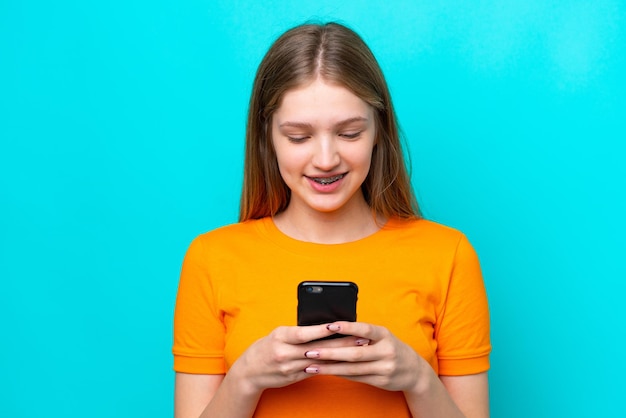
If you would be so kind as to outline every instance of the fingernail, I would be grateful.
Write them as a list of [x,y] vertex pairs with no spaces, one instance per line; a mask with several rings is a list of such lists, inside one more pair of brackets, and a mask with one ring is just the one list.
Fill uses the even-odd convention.
[[369,344],[371,340],[363,338],[360,338],[355,341],[356,345],[360,346],[364,346]]
[[319,369],[318,367],[310,366],[303,370],[307,373],[311,374],[315,374],[319,373]]
[[304,353],[305,357],[310,358],[319,358],[320,356],[320,355],[319,351],[311,350]]
[[334,332],[339,331],[340,331],[341,327],[339,325],[335,324],[329,324],[328,326],[327,324],[327,329]]

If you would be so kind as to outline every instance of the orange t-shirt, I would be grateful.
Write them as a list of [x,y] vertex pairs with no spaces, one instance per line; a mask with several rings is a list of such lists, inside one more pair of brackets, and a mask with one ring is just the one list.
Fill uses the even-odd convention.
[[[425,220],[404,221],[393,218],[376,233],[360,240],[341,244],[320,244],[298,241],[287,236],[277,229],[270,217],[223,227],[197,237],[192,243],[184,260],[177,298],[174,325],[174,369],[179,372],[199,374],[223,374],[252,343],[282,325],[296,325],[297,287],[299,282],[322,280],[355,282],[359,288],[356,320],[384,326],[423,357],[439,375],[464,375],[488,371],[490,354],[489,317],[486,294],[476,254],[463,234],[453,229]],[[332,376],[315,376],[285,388],[265,390],[259,402],[254,417],[378,417],[382,416],[411,417],[402,392],[391,392]]]

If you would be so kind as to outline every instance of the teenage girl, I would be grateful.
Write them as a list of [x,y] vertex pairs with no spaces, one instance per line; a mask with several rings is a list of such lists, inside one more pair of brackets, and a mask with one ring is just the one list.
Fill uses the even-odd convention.
[[[175,417],[355,417],[488,418],[489,318],[485,291],[476,254],[462,233],[420,218],[405,165],[394,112],[386,82],[374,56],[359,36],[341,24],[303,25],[287,31],[272,45],[258,68],[251,97],[247,126],[244,181],[239,222],[198,236],[189,247],[182,269],[175,315],[174,367],[176,372]],[[341,322],[303,327],[295,326],[297,283],[307,280],[353,281],[359,286],[358,322]],[[315,341],[338,332],[349,337]]]

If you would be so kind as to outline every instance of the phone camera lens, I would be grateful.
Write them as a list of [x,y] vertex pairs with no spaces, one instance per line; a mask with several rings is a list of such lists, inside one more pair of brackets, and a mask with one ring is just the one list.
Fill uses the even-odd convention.
[[312,293],[313,291],[313,287],[311,286],[307,286],[306,288],[306,292],[308,293]]

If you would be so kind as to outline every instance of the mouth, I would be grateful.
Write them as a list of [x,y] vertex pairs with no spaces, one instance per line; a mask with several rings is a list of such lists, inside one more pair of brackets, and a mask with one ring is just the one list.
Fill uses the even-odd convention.
[[348,173],[345,173],[330,177],[308,177],[308,178],[317,183],[322,185],[326,185],[331,184],[343,178]]

